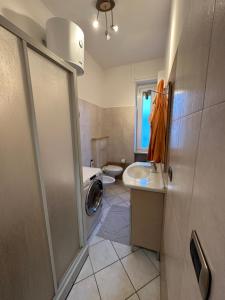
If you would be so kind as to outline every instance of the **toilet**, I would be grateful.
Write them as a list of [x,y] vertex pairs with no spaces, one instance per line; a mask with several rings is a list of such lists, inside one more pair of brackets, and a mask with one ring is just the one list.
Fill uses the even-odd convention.
[[115,181],[115,177],[119,175],[123,172],[123,168],[119,166],[111,165],[107,165],[108,157],[108,138],[110,137],[102,137],[98,138],[93,138],[92,141],[92,149],[94,164],[95,167],[102,168],[103,174],[103,185],[106,186],[114,183]]
[[107,165],[102,168],[103,173],[109,176],[114,178],[122,173],[123,169],[122,167],[113,165]]
[[107,186],[113,184],[115,182],[115,178],[109,176],[103,175],[102,176],[102,180],[103,186]]

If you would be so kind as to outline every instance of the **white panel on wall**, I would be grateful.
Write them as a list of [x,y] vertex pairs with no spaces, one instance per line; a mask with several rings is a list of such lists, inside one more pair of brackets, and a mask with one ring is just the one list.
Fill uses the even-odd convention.
[[147,61],[133,64],[125,65],[117,67],[112,68],[105,71],[105,89],[103,107],[112,107],[131,106],[135,106],[136,83],[142,81],[157,79],[158,77],[158,72],[164,68],[164,59],[157,59],[155,60]]
[[156,79],[156,76],[160,70],[164,68],[164,58],[158,58],[160,59],[151,60],[138,63],[132,65],[133,67],[133,79],[136,80],[151,80]]
[[104,92],[104,71],[95,61],[90,54],[86,51],[85,52],[85,72],[83,76],[78,77],[78,95],[79,99],[81,99],[97,105],[102,106],[103,102]]

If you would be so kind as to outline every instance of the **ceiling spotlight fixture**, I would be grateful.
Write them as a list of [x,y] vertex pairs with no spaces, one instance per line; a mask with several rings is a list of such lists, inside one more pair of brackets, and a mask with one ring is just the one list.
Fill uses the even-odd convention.
[[93,26],[96,30],[99,26],[99,24],[98,20],[94,20],[96,21],[93,21]]
[[105,33],[106,39],[108,42],[111,38],[111,37],[106,29]]
[[111,27],[114,32],[118,32],[119,28],[118,25],[112,25]]
[[114,22],[113,10],[115,6],[115,1],[113,0],[97,0],[96,5],[97,13],[97,17],[95,21],[93,22],[93,26],[96,30],[99,26],[99,20],[98,22],[100,12],[104,13],[105,17],[105,32],[106,40],[108,40],[108,42],[111,38],[108,28],[108,18],[107,13],[110,12],[111,12],[111,24],[110,26],[113,32],[118,32],[119,28],[118,25],[115,25]]
[[99,20],[98,22],[99,15],[99,11],[98,11],[96,20],[93,21],[93,24],[92,24],[95,29],[98,29],[99,25]]
[[114,23],[114,19],[113,12],[111,9],[111,27],[114,32],[118,32],[119,28],[117,24],[116,26]]

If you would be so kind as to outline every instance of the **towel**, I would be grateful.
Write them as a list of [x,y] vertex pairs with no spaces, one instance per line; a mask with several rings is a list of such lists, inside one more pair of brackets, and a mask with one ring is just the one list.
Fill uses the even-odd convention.
[[158,83],[157,87],[157,91],[160,93],[157,93],[153,103],[153,108],[150,116],[151,136],[149,145],[148,156],[148,161],[153,160],[158,163],[160,162],[164,162],[165,150],[166,140],[167,118],[168,102],[168,98],[167,96],[162,94],[164,91],[164,80],[162,80]]

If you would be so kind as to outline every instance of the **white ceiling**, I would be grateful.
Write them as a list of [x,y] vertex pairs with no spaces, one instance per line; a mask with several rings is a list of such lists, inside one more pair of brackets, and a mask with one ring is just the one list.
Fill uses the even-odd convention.
[[100,28],[96,31],[92,26],[92,22],[96,17],[95,0],[42,0],[43,2],[54,15],[58,16],[65,17],[74,21],[84,30],[85,36],[85,41],[86,49],[103,68],[107,68],[120,65],[158,58],[163,57],[165,54],[169,24],[170,6],[170,0],[117,0],[114,12],[114,17],[115,23],[119,25],[119,33],[111,33],[112,37],[110,41],[106,41],[104,34],[105,28],[105,20],[102,14],[100,14]]

